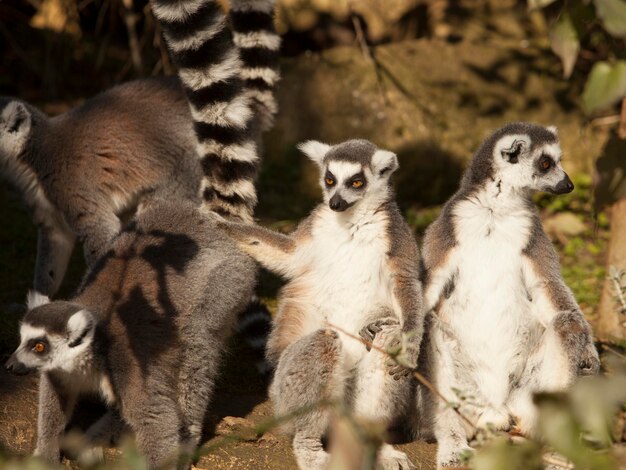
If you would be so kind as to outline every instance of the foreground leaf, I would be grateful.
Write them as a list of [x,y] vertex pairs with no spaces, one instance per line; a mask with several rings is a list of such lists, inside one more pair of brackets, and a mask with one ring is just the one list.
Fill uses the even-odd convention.
[[626,95],[626,61],[618,61],[611,65],[607,61],[602,61],[595,64],[590,73],[582,96],[584,106],[587,112],[591,113],[598,110],[606,108],[614,104]]
[[550,32],[550,37],[551,47],[555,54],[560,58],[563,65],[563,75],[566,79],[570,77],[576,61],[580,47],[580,43],[577,32],[569,12],[564,12],[555,23]]
[[626,38],[626,1],[622,0],[594,0],[598,16],[602,19],[604,27],[611,35]]

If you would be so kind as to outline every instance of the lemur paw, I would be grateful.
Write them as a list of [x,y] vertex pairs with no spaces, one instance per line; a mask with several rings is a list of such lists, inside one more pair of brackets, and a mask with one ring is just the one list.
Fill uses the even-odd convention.
[[578,363],[578,375],[582,376],[595,375],[599,372],[600,366],[600,360],[596,349],[593,343],[591,341],[584,350]]
[[474,452],[472,448],[468,446],[462,448],[454,450],[450,449],[446,450],[438,449],[437,462],[437,469],[461,467],[464,468],[466,467],[466,456],[470,455]]
[[379,452],[377,468],[381,470],[413,470],[416,468],[405,453],[395,449],[390,444],[384,444]]
[[371,348],[371,345],[376,337],[376,335],[382,331],[384,327],[389,326],[395,326],[399,327],[399,322],[396,318],[392,317],[386,317],[375,321],[362,328],[359,332],[359,335],[370,344],[366,345],[368,352]]

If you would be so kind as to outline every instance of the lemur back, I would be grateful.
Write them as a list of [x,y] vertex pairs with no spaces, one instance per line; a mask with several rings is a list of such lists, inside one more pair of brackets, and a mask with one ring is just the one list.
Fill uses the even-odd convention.
[[237,48],[220,6],[213,2],[182,2],[184,13],[176,18],[177,5],[155,3],[155,13],[166,11],[161,22],[168,35],[174,61],[181,66],[179,78],[156,78],[139,80],[118,86],[91,99],[70,112],[51,118],[21,100],[0,98],[0,170],[19,187],[39,229],[34,288],[42,294],[53,295],[60,287],[76,237],[82,243],[88,266],[104,253],[122,226],[121,218],[133,213],[140,201],[146,203],[155,195],[167,198],[189,198],[208,207],[249,221],[257,198],[253,183],[259,161],[260,131],[267,129],[276,110],[273,93],[278,77],[277,65],[280,39],[273,31],[272,15],[273,1],[260,2],[234,1],[231,10],[232,24],[242,50]]
[[[559,194],[572,191],[573,185],[561,165],[561,151],[556,130],[526,123],[513,123],[497,131],[485,141],[474,157],[457,192],[445,205],[439,218],[427,229],[424,240],[425,290],[426,309],[432,314],[430,364],[432,377],[440,392],[453,401],[455,390],[473,394],[472,403],[463,405],[462,410],[480,429],[490,425],[506,431],[513,425],[524,434],[536,434],[536,411],[532,402],[532,393],[564,390],[580,375],[596,373],[599,364],[590,329],[572,294],[561,277],[558,256],[544,231],[531,198],[532,192],[543,191]],[[461,452],[467,449],[472,435],[456,415],[442,404],[437,404],[435,415],[435,432],[438,442],[438,466],[459,465]]]
[[[137,216],[114,241],[109,252],[88,272],[78,293],[68,301],[36,300],[30,304],[21,326],[21,345],[7,363],[7,368],[14,373],[41,372],[38,432],[36,454],[51,462],[57,462],[60,456],[59,443],[77,397],[85,393],[99,393],[120,415],[136,436],[138,446],[151,468],[172,467],[177,451],[193,452],[200,440],[202,428],[227,340],[241,311],[249,301],[256,283],[256,267],[215,224],[215,219],[188,201],[166,201],[160,200]],[[39,352],[33,345],[38,342],[44,345]]]
[[[227,222],[221,223],[246,252],[268,269],[286,278],[287,282],[279,296],[278,310],[267,346],[267,357],[276,367],[270,393],[278,417],[325,400],[345,400],[358,416],[380,421],[388,426],[414,415],[415,387],[406,369],[390,371],[386,357],[378,351],[399,343],[406,334],[408,362],[415,364],[418,357],[423,326],[421,286],[418,276],[419,254],[411,231],[393,200],[389,177],[398,168],[397,155],[377,148],[365,140],[352,140],[332,147],[318,142],[308,142],[300,147],[320,167],[324,200],[298,227],[292,235],[285,236],[260,227]],[[295,420],[290,429],[294,436],[293,446],[300,469],[323,469],[329,457],[320,443],[329,421],[327,412],[316,412]],[[380,450],[379,459],[384,468],[413,468],[406,455],[385,444]],[[376,346],[371,350],[359,339],[359,335]]]

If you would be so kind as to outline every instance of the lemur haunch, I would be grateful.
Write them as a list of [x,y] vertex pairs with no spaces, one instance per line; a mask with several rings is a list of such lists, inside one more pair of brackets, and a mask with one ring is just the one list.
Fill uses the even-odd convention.
[[[232,47],[233,37],[218,3],[198,0],[179,3],[155,4],[155,14],[163,27],[175,62],[180,65],[180,78],[164,77],[138,80],[112,88],[64,114],[50,118],[29,104],[14,98],[0,98],[0,171],[18,187],[38,227],[38,244],[33,288],[44,295],[54,295],[62,282],[75,239],[82,243],[88,266],[106,251],[111,241],[120,231],[122,214],[132,213],[145,196],[157,192],[163,197],[185,197],[200,201],[203,193],[210,209],[228,208],[229,212],[250,221],[256,196],[252,180],[256,172],[261,131],[268,129],[276,109],[272,92],[278,80],[278,53],[280,38],[274,32],[272,18],[273,1],[234,0],[229,14],[238,47]],[[177,8],[185,8],[184,17],[177,16]],[[196,152],[198,143],[196,132],[200,135],[200,156]]]
[[[307,142],[299,148],[320,167],[324,200],[290,237],[261,227],[230,223],[222,224],[246,252],[268,269],[289,279],[280,293],[278,311],[268,343],[267,358],[277,366],[270,393],[277,415],[283,415],[324,400],[347,400],[358,416],[388,422],[410,412],[414,385],[411,377],[391,376],[385,355],[334,329],[333,325],[351,334],[373,338],[374,345],[384,348],[399,340],[402,332],[414,332],[410,339],[409,361],[417,362],[423,326],[421,283],[418,279],[419,254],[414,238],[395,203],[388,178],[399,167],[396,155],[363,140],[351,140],[332,147],[318,142]],[[328,425],[328,412],[316,411],[293,419],[293,446],[299,467],[307,470],[324,468],[329,456],[322,446],[322,437]],[[379,454],[379,460],[383,468],[413,468],[406,455],[385,443]]]
[[235,324],[238,312],[244,309],[254,290],[256,279],[256,266],[223,231],[216,229],[214,216],[205,214],[190,201],[158,202],[137,216],[115,239],[109,252],[88,271],[78,294],[68,301],[50,301],[38,294],[32,297],[20,327],[21,343],[5,365],[14,374],[41,372],[37,446],[34,453],[51,462],[57,462],[60,456],[60,441],[77,399],[82,393],[98,393],[115,408],[136,436],[138,448],[147,459],[150,468],[173,467],[179,445],[190,451],[199,443],[204,418],[208,407],[226,340]]
[[[542,226],[531,197],[537,190],[561,195],[573,190],[573,184],[561,166],[561,150],[555,129],[526,123],[512,123],[498,130],[484,142],[474,157],[462,180],[459,190],[445,205],[440,216],[426,231],[423,252],[426,271],[425,292],[426,311],[433,313],[431,336],[431,373],[440,392],[455,402],[454,389],[475,394],[471,404],[462,404],[461,410],[480,428],[490,424],[503,431],[514,425],[524,434],[536,433],[536,419],[532,396],[534,392],[564,390],[580,375],[597,373],[600,361],[592,340],[592,332],[569,289],[561,277],[558,257]],[[437,459],[439,467],[459,464],[459,453],[466,449],[472,434],[449,406],[439,403],[435,412],[435,435],[438,441]]]

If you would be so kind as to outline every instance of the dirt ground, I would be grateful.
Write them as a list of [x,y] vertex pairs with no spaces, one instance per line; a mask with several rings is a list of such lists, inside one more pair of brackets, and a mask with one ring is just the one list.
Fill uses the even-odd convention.
[[[38,385],[36,377],[14,377],[3,370],[0,375],[0,445],[11,455],[28,455],[34,450],[36,435],[37,407],[37,391]],[[274,470],[297,469],[290,445],[289,438],[276,430],[265,434],[259,438],[252,436],[247,441],[227,444],[202,457],[195,468],[222,470],[231,469],[246,470],[261,469]],[[230,386],[222,386],[217,392],[213,409],[210,413],[205,445],[210,446],[217,444],[233,435],[245,435],[245,430],[272,417],[271,405],[264,393],[248,394],[233,393]],[[435,445],[422,442],[415,442],[399,446],[409,455],[418,470],[426,470],[435,469]],[[79,427],[94,419],[103,411],[97,403],[83,403],[74,419],[75,425]],[[122,453],[116,448],[105,449],[105,461],[117,461]],[[68,467],[76,467],[75,462],[65,459],[64,464]]]

